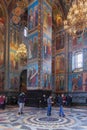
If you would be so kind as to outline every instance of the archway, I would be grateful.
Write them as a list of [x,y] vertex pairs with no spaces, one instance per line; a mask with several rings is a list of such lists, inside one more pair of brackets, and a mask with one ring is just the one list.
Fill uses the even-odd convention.
[[27,88],[27,69],[26,69],[22,71],[20,75],[20,86],[19,91],[21,92],[23,92],[21,91],[26,92]]

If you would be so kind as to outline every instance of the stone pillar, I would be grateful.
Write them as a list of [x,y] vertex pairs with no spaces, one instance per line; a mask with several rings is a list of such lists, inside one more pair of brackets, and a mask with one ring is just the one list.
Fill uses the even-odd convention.
[[65,62],[66,66],[65,71],[65,83],[66,89],[65,87],[65,92],[68,92],[68,85],[69,71],[69,38],[68,34],[65,33],[65,46],[66,44],[65,51],[66,57],[65,58]]
[[32,2],[31,2],[28,7],[28,41],[28,49],[29,47],[28,54],[28,64],[27,85],[27,89],[42,89],[51,90],[51,76],[52,54],[52,8],[48,1],[44,0],[37,0]]
[[7,18],[6,21],[7,19],[6,26],[6,41],[5,54],[5,85],[4,90],[8,90],[9,84],[9,19],[7,14]]

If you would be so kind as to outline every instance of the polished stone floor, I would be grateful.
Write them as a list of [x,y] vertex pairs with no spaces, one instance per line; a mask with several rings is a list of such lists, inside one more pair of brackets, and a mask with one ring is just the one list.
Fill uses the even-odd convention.
[[24,114],[20,115],[18,115],[18,107],[14,107],[10,106],[11,107],[7,107],[5,110],[1,110],[0,108],[0,130],[87,130],[87,112],[86,107],[84,108],[64,108],[65,113],[65,117],[59,117],[58,113],[59,109],[58,107],[52,107],[52,114],[49,118],[47,115],[47,108],[44,109],[40,108],[25,107],[24,110]]

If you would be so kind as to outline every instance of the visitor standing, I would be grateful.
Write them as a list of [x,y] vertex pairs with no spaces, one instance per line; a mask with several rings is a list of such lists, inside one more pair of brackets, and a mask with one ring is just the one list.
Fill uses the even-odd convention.
[[6,99],[5,95],[0,95],[0,108],[5,109]]
[[18,115],[23,114],[23,112],[25,101],[25,93],[24,92],[20,93],[20,95],[18,97],[18,101],[19,109],[18,114],[20,114]]
[[64,95],[62,95],[64,94],[60,95],[59,100],[59,116],[65,117],[64,111],[63,108],[63,99]]
[[52,100],[52,96],[50,95],[47,100],[47,116],[51,116],[52,104],[53,103]]

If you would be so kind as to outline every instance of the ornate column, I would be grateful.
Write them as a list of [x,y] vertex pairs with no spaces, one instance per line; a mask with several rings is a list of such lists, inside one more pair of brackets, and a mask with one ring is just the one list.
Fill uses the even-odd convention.
[[[52,77],[51,73],[52,67],[51,69],[52,61],[52,8],[48,1],[44,0],[38,0],[31,2],[28,7],[28,34],[29,32],[28,39],[29,52],[28,59],[28,75],[27,89],[42,89],[51,90],[52,85],[51,87],[52,82],[51,82]],[[35,80],[32,79],[36,78],[35,79]]]

